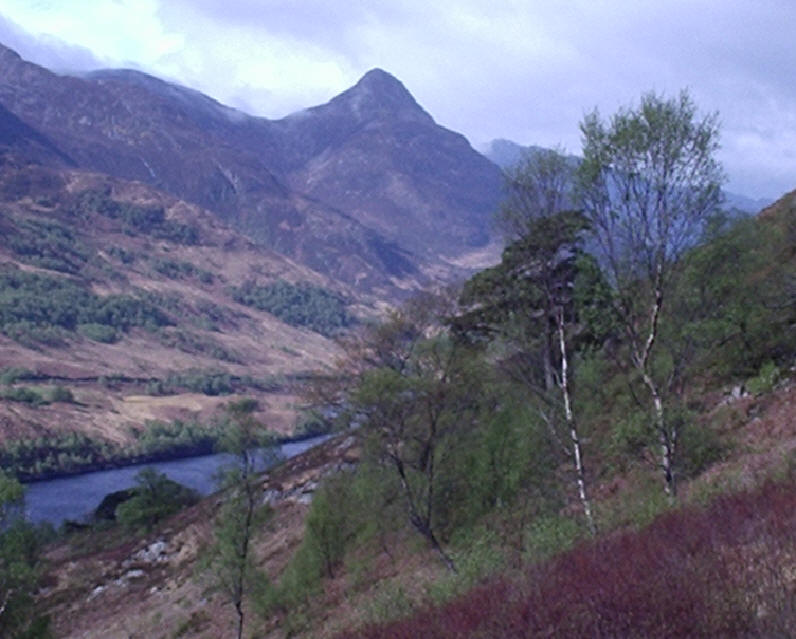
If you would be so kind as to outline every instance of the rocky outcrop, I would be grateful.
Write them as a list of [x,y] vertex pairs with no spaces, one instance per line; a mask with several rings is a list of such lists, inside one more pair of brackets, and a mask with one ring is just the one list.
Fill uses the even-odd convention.
[[310,451],[277,468],[273,473],[265,473],[263,480],[263,501],[273,507],[286,502],[300,503],[306,505],[312,501],[313,495],[325,476],[340,472],[351,472],[359,462],[361,452],[354,436],[347,436],[333,440],[314,451]]

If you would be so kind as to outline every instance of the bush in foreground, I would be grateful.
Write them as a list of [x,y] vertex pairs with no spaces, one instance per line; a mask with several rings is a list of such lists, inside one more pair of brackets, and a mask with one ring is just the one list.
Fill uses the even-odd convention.
[[793,484],[770,484],[756,492],[722,497],[705,509],[687,509],[668,512],[642,531],[619,533],[578,547],[548,562],[529,569],[522,581],[497,580],[481,586],[447,605],[386,626],[370,627],[355,635],[361,639],[497,637],[513,638],[550,637],[616,637],[631,638],[796,636],[796,581],[787,574],[796,550],[796,488]]

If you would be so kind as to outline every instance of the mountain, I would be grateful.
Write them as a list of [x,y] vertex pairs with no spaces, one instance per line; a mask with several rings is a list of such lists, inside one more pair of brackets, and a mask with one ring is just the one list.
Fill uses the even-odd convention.
[[438,126],[397,79],[378,69],[368,72],[355,86],[328,102],[276,121],[250,116],[222,105],[195,91],[131,70],[107,70],[75,76],[58,75],[25,61],[8,48],[0,48],[0,105],[32,131],[51,142],[51,156],[41,151],[36,159],[50,166],[67,164],[120,178],[144,182],[206,209],[259,242],[362,291],[395,298],[435,280],[446,280],[464,272],[456,264],[466,263],[468,254],[488,245],[490,218],[500,196],[500,171],[470,147],[464,137]]
[[[512,141],[504,139],[495,139],[485,145],[482,151],[486,157],[503,169],[517,164],[526,153],[531,153],[542,148],[537,146],[523,146]],[[753,198],[745,195],[724,191],[724,207],[729,210],[734,210],[743,213],[756,213],[773,203],[769,198]],[[576,156],[570,156],[576,162]]]
[[[154,424],[200,423],[207,426],[230,399],[242,394],[260,403],[259,419],[284,436],[294,431],[296,384],[315,371],[331,368],[341,353],[332,336],[368,310],[361,305],[362,295],[282,255],[253,242],[204,209],[143,184],[76,169],[47,167],[16,158],[8,152],[0,155],[0,464],[9,463],[2,450],[10,441],[46,437],[56,452],[72,433],[87,437],[97,446],[135,447]],[[85,461],[85,449],[80,459],[60,463],[59,471]],[[46,473],[55,469],[45,467],[24,472]]]
[[500,175],[492,164],[473,151],[464,137],[436,125],[398,80],[382,70],[372,70],[355,86],[326,104],[289,117],[279,122],[279,129],[286,140],[302,140],[294,147],[300,151],[292,159],[288,179],[294,188],[346,211],[362,224],[415,253],[423,256],[456,255],[471,248],[482,246],[488,242],[488,224],[500,195]]
[[526,152],[537,150],[543,148],[536,146],[523,146],[506,139],[495,139],[486,144],[481,150],[484,155],[493,162],[502,168],[507,168],[516,165],[522,158]]

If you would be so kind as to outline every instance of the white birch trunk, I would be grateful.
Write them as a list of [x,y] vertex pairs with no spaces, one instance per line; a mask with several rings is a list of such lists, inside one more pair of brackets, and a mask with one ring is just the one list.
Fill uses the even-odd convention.
[[657,338],[658,326],[663,299],[662,284],[662,267],[659,263],[656,273],[654,285],[654,299],[650,313],[649,330],[644,346],[644,350],[639,354],[636,347],[634,357],[635,363],[652,398],[654,417],[654,427],[657,433],[661,450],[661,467],[664,477],[664,490],[671,504],[676,500],[676,487],[674,465],[675,446],[677,433],[674,428],[670,431],[666,425],[664,404],[657,385],[650,370],[650,362],[652,350]]
[[590,533],[596,535],[596,527],[586,487],[585,470],[578,432],[571,406],[568,378],[568,359],[566,349],[563,315],[563,309],[559,307],[556,313],[556,320],[558,332],[558,338],[561,357],[561,372],[560,383],[567,425],[569,429],[576,475],[576,480],[579,496]]

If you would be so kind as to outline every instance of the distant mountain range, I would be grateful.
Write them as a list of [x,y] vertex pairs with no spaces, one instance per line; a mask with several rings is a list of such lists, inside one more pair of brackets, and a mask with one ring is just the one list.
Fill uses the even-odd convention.
[[[503,169],[517,164],[526,153],[531,153],[542,148],[537,146],[523,146],[512,141],[504,139],[496,139],[485,145],[482,151],[485,156]],[[724,207],[729,210],[735,210],[745,213],[755,214],[770,204],[774,201],[766,198],[751,198],[743,195],[724,191]],[[577,161],[577,156],[571,156],[573,161]]]

